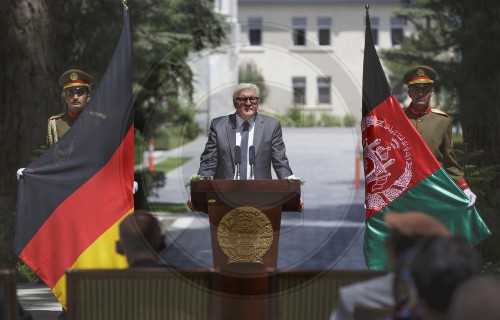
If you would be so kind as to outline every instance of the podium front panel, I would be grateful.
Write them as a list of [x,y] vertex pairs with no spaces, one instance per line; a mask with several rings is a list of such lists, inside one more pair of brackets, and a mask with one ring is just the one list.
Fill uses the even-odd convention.
[[270,319],[266,297],[269,292],[268,282],[269,271],[277,268],[280,228],[282,210],[291,211],[300,211],[300,185],[299,181],[277,180],[204,180],[191,184],[191,200],[195,210],[204,212],[209,214],[211,242],[215,269],[219,271],[219,276],[215,286],[221,291],[220,302],[220,319]]

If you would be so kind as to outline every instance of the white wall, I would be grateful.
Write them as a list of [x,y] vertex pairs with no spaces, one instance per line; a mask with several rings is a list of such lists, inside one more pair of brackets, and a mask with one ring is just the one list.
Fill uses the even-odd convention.
[[[303,110],[319,113],[327,111],[339,116],[349,113],[361,118],[361,90],[365,25],[365,10],[363,4],[332,3],[327,5],[313,2],[303,1],[299,4],[242,4],[235,0],[216,0],[213,7],[226,16],[231,30],[226,44],[217,50],[205,51],[192,56],[191,63],[195,78],[195,89],[194,96],[197,122],[204,128],[210,119],[233,111],[232,100],[232,90],[238,81],[238,66],[247,61],[254,61],[263,75],[270,93],[266,101],[260,107],[279,113],[284,113],[293,106],[292,77],[301,76],[306,78],[306,104]],[[395,9],[399,8],[399,4],[378,3],[371,1],[370,16],[379,18],[379,43],[376,49],[391,48],[390,29],[390,19]],[[307,17],[306,46],[297,47],[292,44],[292,17]],[[248,17],[259,17],[263,19],[262,46],[250,46],[248,42]],[[317,17],[330,17],[332,22],[331,27],[331,46],[319,46],[317,36]],[[332,104],[318,104],[317,89],[317,77],[330,76]],[[406,36],[413,32],[411,24],[406,24],[405,29]]]
[[[365,25],[365,10],[363,5],[335,4],[315,4],[304,1],[302,5],[295,4],[286,6],[261,4],[244,5],[240,4],[238,17],[241,27],[240,40],[242,44],[238,56],[239,62],[254,61],[261,71],[271,92],[264,107],[283,113],[292,106],[292,76],[306,76],[306,101],[305,110],[329,110],[338,115],[350,113],[360,118],[361,109],[361,90]],[[378,49],[391,47],[390,30],[390,18],[394,9],[400,6],[389,4],[376,4],[370,10],[371,17],[379,17],[379,42]],[[307,17],[306,46],[294,47],[292,39],[292,17]],[[248,30],[247,26],[249,17],[261,17],[263,21],[262,46],[250,46],[248,42]],[[332,80],[332,104],[317,104],[317,80],[318,76],[329,76]],[[317,36],[317,17],[330,17],[332,21],[331,28],[331,46],[319,46]],[[409,24],[404,28],[409,30]]]

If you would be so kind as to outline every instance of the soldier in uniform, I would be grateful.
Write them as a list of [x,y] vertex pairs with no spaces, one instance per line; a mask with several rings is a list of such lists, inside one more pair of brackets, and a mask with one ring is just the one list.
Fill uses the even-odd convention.
[[469,198],[470,202],[469,206],[472,206],[476,200],[476,195],[472,192],[463,176],[464,172],[458,163],[453,150],[452,123],[451,117],[444,112],[436,109],[432,109],[429,103],[434,91],[434,83],[437,77],[436,71],[432,68],[427,66],[422,65],[409,69],[404,76],[403,81],[408,87],[408,95],[412,101],[408,107],[404,110],[410,121],[419,133],[437,160],[441,163],[446,172],[450,175]]
[[[52,146],[62,138],[74,123],[91,98],[90,91],[93,81],[92,77],[85,72],[77,69],[70,69],[62,74],[59,78],[59,85],[62,87],[64,99],[67,105],[66,112],[55,115],[48,119],[47,143],[48,147]],[[17,170],[16,176],[18,180],[23,176],[24,167]],[[138,183],[134,180],[132,190],[134,195],[138,189]],[[102,119],[106,116],[96,112],[92,113],[98,118]]]
[[67,105],[67,108],[66,112],[58,114],[49,118],[48,123],[47,142],[48,146],[52,146],[54,144],[66,133],[76,120],[87,103],[90,99],[90,88],[92,84],[92,77],[83,71],[75,69],[71,69],[62,74],[59,79],[59,83],[63,90],[64,99]]

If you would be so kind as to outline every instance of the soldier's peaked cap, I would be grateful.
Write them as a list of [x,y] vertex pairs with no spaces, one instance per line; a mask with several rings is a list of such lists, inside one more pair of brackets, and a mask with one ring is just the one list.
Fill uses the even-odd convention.
[[404,83],[409,86],[415,84],[429,84],[427,83],[433,84],[437,77],[436,71],[432,68],[428,66],[423,65],[419,65],[408,70],[405,74],[403,78]]
[[90,88],[93,80],[91,76],[85,72],[77,69],[70,69],[62,74],[59,79],[59,84],[63,89],[74,88]]

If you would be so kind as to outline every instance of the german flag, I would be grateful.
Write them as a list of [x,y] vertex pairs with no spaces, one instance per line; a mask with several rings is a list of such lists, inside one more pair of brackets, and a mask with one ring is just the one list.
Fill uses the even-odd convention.
[[436,159],[406,116],[394,95],[391,94],[388,83],[373,42],[368,10],[366,20],[362,99],[362,121],[361,125],[363,146],[365,181],[366,226],[364,240],[364,253],[366,263],[369,269],[376,270],[388,269],[385,247],[385,240],[389,233],[388,228],[383,219],[383,214],[390,211],[395,212],[421,211],[431,215],[444,223],[453,234],[465,237],[470,243],[475,244],[491,234],[474,207],[467,207],[469,199]]
[[133,98],[132,88],[130,26],[128,13],[126,10],[122,33],[110,63],[97,90],[70,130],[54,145],[25,169],[19,185],[14,241],[14,249],[17,255],[50,287],[62,305],[66,308],[66,288],[65,269],[88,268],[127,268],[126,259],[115,252],[115,243],[118,238],[118,225],[122,218],[133,211],[133,196],[132,192],[134,155]]

